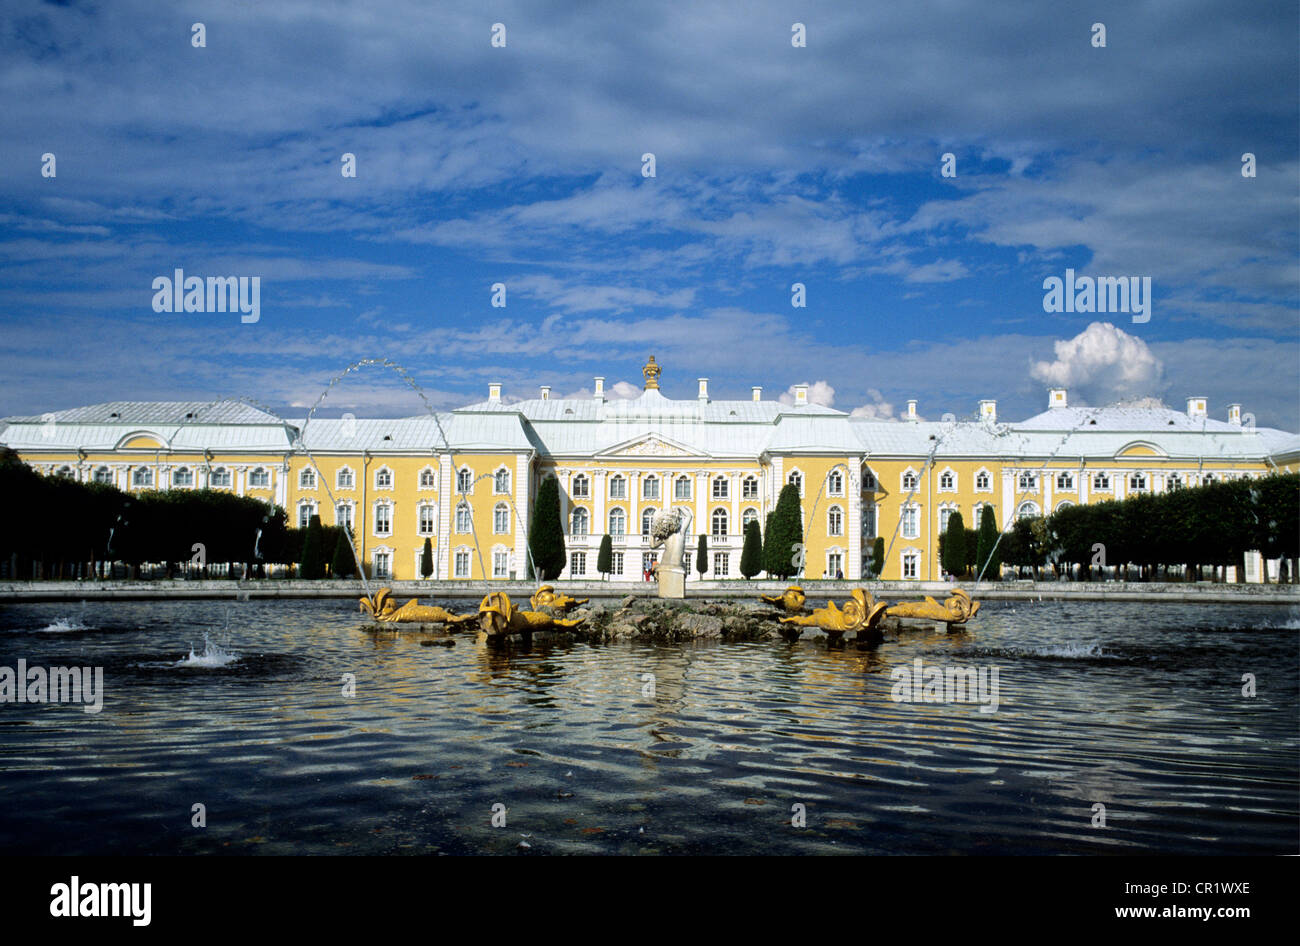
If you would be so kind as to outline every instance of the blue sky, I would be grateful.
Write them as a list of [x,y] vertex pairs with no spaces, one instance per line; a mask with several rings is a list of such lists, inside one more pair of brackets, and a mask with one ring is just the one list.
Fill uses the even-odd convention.
[[[837,409],[894,418],[914,396],[922,416],[972,415],[980,398],[996,398],[1004,420],[1041,411],[1049,384],[1065,383],[1075,404],[1155,397],[1181,408],[1187,395],[1208,395],[1212,417],[1238,401],[1261,425],[1300,430],[1300,74],[1295,3],[634,3],[222,2],[164,3],[10,3],[0,26],[0,415],[37,413],[112,399],[202,399],[243,395],[298,415],[351,360],[386,356],[403,363],[440,408],[482,399],[491,380],[515,397],[590,391],[595,374],[624,394],[650,352],[663,364],[666,394],[693,398],[696,377],[708,376],[713,397],[747,397],[752,384],[774,397],[800,381]],[[261,276],[261,319],[254,325],[224,313],[154,313],[152,280],[180,268],[188,275]],[[1043,312],[1043,280],[1071,269],[1094,276],[1150,276],[1152,316]],[[329,406],[362,414],[415,414],[419,400],[374,368],[332,392]],[[507,285],[507,307],[491,307],[491,285]],[[794,282],[807,286],[807,308],[790,306]],[[340,175],[342,154],[356,154],[357,178]],[[41,177],[42,154],[56,155],[57,177]],[[1256,155],[1257,177],[1242,177],[1242,153]],[[806,25],[807,47],[791,46],[793,23]],[[939,173],[944,152],[956,156],[956,178]],[[193,23],[206,26],[206,48],[191,45]],[[642,177],[643,153],[655,154],[656,177]],[[506,25],[505,48],[489,43],[496,22]],[[1095,22],[1106,25],[1106,48],[1092,46]]]

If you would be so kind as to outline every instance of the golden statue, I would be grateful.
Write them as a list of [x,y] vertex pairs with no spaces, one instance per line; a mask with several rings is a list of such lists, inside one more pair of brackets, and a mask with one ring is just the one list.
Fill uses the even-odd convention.
[[418,623],[442,623],[455,624],[475,621],[477,614],[456,615],[438,606],[423,606],[418,603],[418,599],[411,599],[399,608],[392,597],[392,590],[386,587],[378,590],[373,597],[361,597],[360,602],[360,610],[371,615],[375,620],[383,622]]
[[796,613],[802,611],[806,600],[805,594],[801,586],[792,585],[779,595],[764,595],[760,596],[763,601],[791,613]]
[[928,595],[923,602],[902,602],[889,607],[887,612],[890,616],[928,619],[943,622],[947,624],[963,624],[975,617],[981,605],[977,602],[973,601],[965,590],[958,588],[941,604]]
[[586,619],[562,619],[534,611],[522,611],[515,607],[505,592],[491,592],[482,600],[476,616],[481,630],[490,636],[498,636],[511,633],[523,633],[540,630],[568,629],[580,626]]
[[543,585],[530,597],[530,606],[535,612],[542,607],[548,607],[563,615],[573,608],[589,602],[588,598],[574,598],[562,592],[557,593],[552,585]]
[[870,593],[859,588],[851,591],[851,597],[842,610],[829,600],[826,608],[814,610],[810,615],[795,615],[781,618],[780,622],[794,625],[816,627],[836,638],[847,631],[867,632],[874,629],[886,611],[887,603],[883,601],[876,602]]
[[644,390],[659,389],[658,379],[663,369],[655,363],[655,357],[651,354],[647,363],[643,368],[643,375],[645,379]]

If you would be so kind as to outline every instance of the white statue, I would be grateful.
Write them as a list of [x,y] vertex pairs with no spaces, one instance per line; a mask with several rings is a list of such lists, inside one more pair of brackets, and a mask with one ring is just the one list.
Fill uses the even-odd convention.
[[656,567],[660,598],[685,598],[685,569],[682,562],[686,539],[693,519],[689,510],[678,508],[666,513],[657,513],[652,521],[651,536],[651,548],[664,548]]

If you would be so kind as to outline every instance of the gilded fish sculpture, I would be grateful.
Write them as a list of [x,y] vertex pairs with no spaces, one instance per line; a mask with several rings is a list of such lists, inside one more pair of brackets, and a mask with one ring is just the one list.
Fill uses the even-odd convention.
[[888,608],[887,614],[893,617],[926,619],[949,624],[963,624],[975,617],[980,607],[980,602],[973,601],[964,589],[954,589],[952,595],[940,603],[930,596],[919,602],[901,602]]
[[792,585],[779,595],[760,595],[763,601],[789,613],[797,613],[803,610],[806,599],[805,593],[801,586]]
[[418,599],[412,599],[398,608],[393,598],[391,589],[386,587],[378,590],[373,597],[361,597],[360,602],[360,611],[367,613],[377,621],[388,623],[437,623],[456,624],[472,622],[477,618],[477,614],[457,615],[439,606],[424,606],[419,604]]
[[873,631],[886,611],[887,603],[883,601],[875,601],[872,595],[862,589],[853,589],[850,598],[841,610],[833,601],[828,601],[825,608],[815,609],[811,614],[782,617],[780,621],[786,624],[819,628],[833,637],[837,637],[848,631],[868,632]]
[[492,592],[483,598],[476,616],[480,630],[490,636],[499,636],[512,633],[525,633],[542,630],[573,629],[584,623],[585,618],[573,619],[556,618],[549,614],[521,610],[514,605],[505,592]]
[[534,612],[544,607],[550,608],[561,615],[578,606],[588,603],[589,598],[574,598],[562,592],[558,592],[550,585],[543,585],[530,597],[530,606]]

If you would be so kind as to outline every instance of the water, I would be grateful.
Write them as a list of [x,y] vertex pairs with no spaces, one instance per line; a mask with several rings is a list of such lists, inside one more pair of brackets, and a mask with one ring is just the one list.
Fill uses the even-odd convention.
[[[829,649],[820,641],[677,645],[565,643],[499,650],[463,632],[449,648],[434,634],[371,629],[347,602],[128,602],[0,607],[0,666],[103,666],[103,712],[87,715],[79,705],[0,704],[0,848],[9,853],[522,853],[1297,853],[1299,612],[1273,606],[1052,602],[988,603],[967,632],[909,631],[873,650]],[[891,701],[891,670],[920,657],[928,665],[999,667],[1000,709],[982,714],[976,704],[910,704]],[[194,804],[206,805],[207,828],[190,826]],[[1257,696],[1241,696],[1245,672],[1256,675]],[[342,696],[344,674],[356,674],[356,696]],[[806,828],[790,825],[795,804],[805,806]],[[496,803],[506,806],[506,827],[490,824]],[[1095,804],[1105,805],[1106,828],[1092,827]],[[654,674],[654,698],[644,696],[645,674]]]

